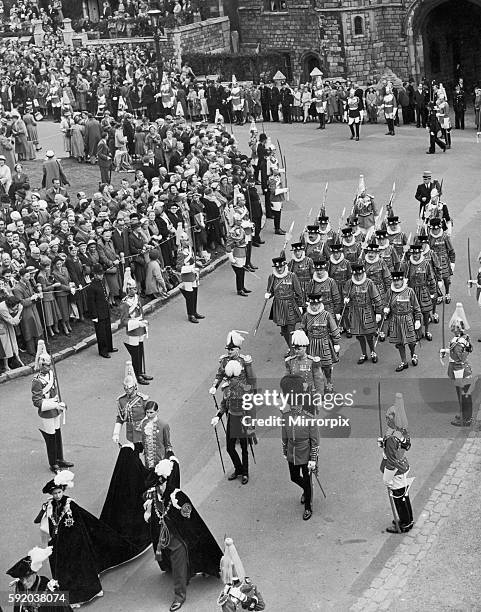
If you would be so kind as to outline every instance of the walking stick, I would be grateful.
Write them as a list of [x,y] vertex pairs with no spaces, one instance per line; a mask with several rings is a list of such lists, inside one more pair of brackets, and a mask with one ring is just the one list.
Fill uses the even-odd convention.
[[223,459],[221,450],[220,443],[217,430],[216,431],[216,427],[214,427],[214,430],[216,438],[219,454],[222,467],[224,475],[226,473]]

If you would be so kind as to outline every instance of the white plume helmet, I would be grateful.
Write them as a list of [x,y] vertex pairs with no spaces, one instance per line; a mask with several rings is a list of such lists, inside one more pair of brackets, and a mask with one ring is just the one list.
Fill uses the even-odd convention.
[[242,371],[242,366],[238,361],[234,360],[229,360],[231,361],[228,361],[225,367],[225,375],[230,378],[233,377],[240,376],[240,375]]
[[226,342],[226,346],[233,345],[236,347],[240,348],[245,339],[242,334],[248,334],[248,332],[240,330],[233,330],[228,333]]
[[126,293],[129,286],[137,286],[135,281],[132,276],[130,267],[126,267],[124,273],[123,292]]
[[402,430],[408,430],[408,422],[406,414],[404,405],[404,401],[402,393],[396,393],[394,405],[388,408],[386,414],[390,416],[394,422],[397,429]]
[[306,334],[303,329],[299,329],[292,332],[292,339],[291,341],[292,345],[297,346],[308,346],[309,344],[309,340]]
[[46,358],[47,359],[52,360],[46,349],[46,346],[44,341],[43,340],[39,340],[38,342],[36,355],[35,358],[35,370],[39,370],[40,366]]
[[31,560],[30,567],[33,572],[38,572],[41,568],[43,564],[48,558],[52,553],[54,547],[50,546],[43,548],[36,546],[28,552],[28,556],[29,556]]
[[131,361],[126,361],[125,369],[124,380],[123,382],[124,386],[133,386],[137,387],[137,381],[133,366]]
[[233,73],[232,78],[232,86],[235,87],[238,85],[237,79],[235,75]]
[[160,461],[159,461],[155,467],[155,473],[160,477],[167,479],[170,475],[172,471],[173,467],[173,463],[168,459],[164,459]]
[[74,473],[69,470],[62,470],[55,475],[53,482],[58,486],[65,486],[72,489],[74,485],[73,481],[74,477]]
[[435,188],[433,188],[430,193],[431,198],[439,196],[439,191]]
[[361,174],[359,178],[358,191],[358,196],[366,190],[364,175]]
[[[461,302],[457,302],[455,310],[449,322],[449,326],[451,330],[455,326],[459,326],[465,330],[469,330],[470,326],[465,313],[463,305]],[[462,323],[462,326],[459,324]]]
[[232,539],[227,537],[224,542],[224,554],[220,562],[221,577],[225,585],[226,584],[232,584],[234,577],[243,582],[246,575],[243,564],[238,554]]

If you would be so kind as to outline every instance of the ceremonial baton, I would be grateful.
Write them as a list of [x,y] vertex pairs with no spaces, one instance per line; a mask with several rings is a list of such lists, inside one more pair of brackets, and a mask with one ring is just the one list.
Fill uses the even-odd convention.
[[467,251],[468,271],[468,280],[467,287],[468,295],[471,296],[471,289],[472,271],[471,267],[470,248],[470,237],[468,237],[467,240]]
[[219,439],[217,429],[216,431],[216,427],[214,427],[214,430],[216,438],[221,463],[224,475],[226,473],[222,455]]

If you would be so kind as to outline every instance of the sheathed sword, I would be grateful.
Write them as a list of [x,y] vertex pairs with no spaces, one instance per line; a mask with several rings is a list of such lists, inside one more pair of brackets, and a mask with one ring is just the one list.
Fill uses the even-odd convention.
[[[215,395],[211,396],[213,397],[217,413],[221,412],[220,411],[217,400]],[[223,415],[221,415],[220,418],[220,423],[221,421],[225,434],[226,432],[226,428],[223,419]]]
[[219,454],[222,467],[224,475],[226,473],[220,445],[220,443],[217,430],[215,426],[214,429],[214,430],[216,438]]
[[318,475],[318,467],[317,464],[315,470],[313,470],[311,471],[311,475],[314,474],[316,480],[319,486],[324,497],[325,498],[326,498],[326,494],[323,488],[319,478]]
[[467,253],[468,273],[468,281],[467,285],[468,295],[471,296],[471,289],[472,271],[471,267],[470,248],[470,237],[468,237],[467,240]]

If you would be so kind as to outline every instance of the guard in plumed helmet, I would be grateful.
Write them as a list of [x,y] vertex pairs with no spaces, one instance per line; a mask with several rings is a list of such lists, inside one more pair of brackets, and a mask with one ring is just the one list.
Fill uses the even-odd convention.
[[429,244],[432,251],[436,254],[439,261],[441,278],[445,291],[444,299],[447,305],[451,302],[450,290],[451,278],[454,272],[456,255],[451,240],[447,234],[443,232],[441,219],[437,218],[430,219],[429,240]]
[[[246,414],[243,400],[244,396],[248,390],[243,381],[241,364],[235,360],[231,360],[226,364],[225,369],[226,382],[223,387],[224,395],[220,409],[211,421],[211,425],[215,427],[223,415],[227,413],[226,440],[226,447],[235,469],[233,473],[228,476],[228,480],[236,480],[240,475],[242,478],[242,484],[247,484],[249,480],[249,471],[248,438],[253,432],[243,424],[243,418]],[[236,442],[238,439],[241,447],[242,461],[236,450]],[[250,414],[253,411],[248,411],[251,416],[255,418],[255,414]]]
[[[410,448],[411,444],[408,428],[408,423],[405,410],[403,397],[401,393],[397,393],[394,405],[387,409],[385,416],[387,427],[384,437],[380,441],[380,445],[383,450],[383,457],[380,467],[383,477],[383,481],[388,489],[388,493],[392,498],[399,521],[399,532],[404,533],[412,529],[414,524],[413,515],[409,494],[410,487],[414,479],[409,477],[410,466],[405,455]],[[386,531],[390,533],[398,533],[397,525],[387,526]]]
[[452,222],[447,205],[440,200],[440,192],[437,188],[433,188],[431,191],[429,203],[424,208],[421,218],[424,224],[424,228],[428,226],[431,219],[436,218],[440,218],[443,231],[447,232],[448,236],[451,236],[452,230]]
[[124,344],[130,355],[135,375],[139,384],[148,385],[153,378],[145,373],[144,341],[147,337],[148,331],[148,322],[144,319],[142,305],[138,294],[136,281],[132,277],[128,266],[125,271],[123,289],[125,296],[122,300],[120,307],[120,326],[125,328],[126,334]]
[[125,435],[128,441],[134,443],[142,441],[142,422],[145,416],[145,405],[148,399],[148,396],[139,392],[137,386],[137,382],[131,361],[126,361],[125,375],[123,383],[125,393],[117,398],[117,417],[112,436],[112,440],[116,443],[119,443],[121,428],[124,423],[126,427]]
[[45,441],[50,470],[54,473],[63,468],[73,467],[73,463],[66,461],[63,456],[63,446],[61,430],[61,421],[66,407],[65,403],[60,401],[56,378],[52,365],[51,356],[47,353],[44,341],[39,339],[35,364],[37,372],[32,381],[31,389],[33,405],[37,408],[38,415],[40,419],[40,431]]
[[329,277],[328,270],[328,260],[324,257],[314,261],[314,271],[312,279],[309,283],[307,289],[308,295],[314,294],[321,295],[324,309],[336,317],[337,321],[340,319],[341,305],[341,296],[336,283],[333,279]]
[[352,209],[351,216],[354,216],[358,218],[359,226],[360,231],[366,234],[375,224],[378,213],[375,206],[374,197],[367,193],[365,183],[364,176],[360,174],[357,196]]
[[352,228],[352,233],[354,238],[356,242],[362,243],[365,239],[365,233],[360,229],[359,218],[351,215],[347,222],[348,226]]
[[401,372],[409,367],[406,356],[406,345],[410,346],[411,362],[413,366],[417,366],[418,362],[418,357],[415,352],[418,335],[417,334],[421,327],[421,310],[414,290],[408,286],[407,280],[404,276],[403,271],[394,271],[392,275],[392,281],[391,286],[387,294],[386,306],[384,308],[384,314],[388,321],[388,336],[389,342],[395,345],[400,354],[401,360],[400,364],[396,368],[395,372]]
[[410,255],[403,267],[408,286],[413,289],[421,311],[424,329],[418,331],[418,337],[424,336],[428,341],[432,341],[432,335],[429,331],[429,326],[433,310],[433,304],[435,304],[438,289],[432,266],[430,261],[424,257],[422,250],[422,245],[419,241],[410,246]]
[[265,609],[265,604],[261,594],[256,586],[249,577],[246,576],[244,568],[232,539],[230,538],[225,538],[224,545],[224,554],[220,562],[220,572],[221,578],[224,584],[224,588],[218,598],[217,605],[221,607],[222,612],[234,612],[242,610],[260,611]]
[[[367,245],[365,256],[365,268],[366,276],[373,281],[377,288],[381,297],[382,302],[384,307],[386,305],[387,293],[391,285],[392,278],[387,266],[379,255],[379,247],[376,242],[372,242]],[[379,340],[383,342],[385,339],[385,333],[382,328],[379,332]]]
[[[346,283],[351,277],[351,265],[344,254],[342,244],[337,242],[331,244],[330,248],[331,252],[328,264],[328,276],[333,279],[337,286],[341,301],[343,304],[344,294],[344,288]],[[343,319],[344,320],[339,320],[340,331],[346,330],[348,337],[351,337],[351,333],[349,329],[349,322],[345,313]]]
[[[50,545],[45,548],[35,547],[28,552],[27,556],[23,558],[12,566],[6,573],[14,579],[9,586],[15,585],[15,594],[18,598],[19,603],[24,598],[27,603],[29,595],[33,598],[33,594],[41,600],[47,602],[49,597],[51,598],[58,588],[58,583],[57,581],[38,574],[43,564],[50,556],[53,550]],[[71,609],[69,605],[61,605],[62,598],[62,594],[57,594],[58,602],[54,608],[47,604],[43,605],[37,604],[15,604],[13,608],[14,612],[28,612],[31,610],[37,612],[49,612],[53,610],[60,612],[66,612]]]
[[309,340],[308,354],[314,358],[319,358],[318,365],[321,369],[325,378],[324,392],[333,392],[332,377],[333,365],[339,361],[340,341],[340,333],[336,317],[324,308],[321,295],[317,294],[309,294],[307,308],[302,318],[301,326]]
[[341,242],[342,250],[345,258],[351,265],[358,262],[361,256],[362,252],[362,242],[357,240],[353,234],[353,228],[349,226],[341,230],[342,236]]
[[243,335],[249,333],[239,330],[233,330],[228,333],[225,348],[227,353],[220,356],[219,361],[219,367],[209,392],[209,393],[214,396],[219,385],[226,379],[225,368],[228,362],[234,360],[239,362],[242,368],[240,377],[242,378],[244,384],[250,386],[251,390],[256,389],[256,378],[253,370],[252,359],[252,355],[245,355],[240,353],[242,345],[245,339]]
[[296,275],[300,284],[302,292],[303,303],[305,304],[307,297],[307,286],[312,277],[314,271],[314,267],[312,259],[306,255],[305,246],[302,242],[291,243],[292,257],[288,264],[288,270]]
[[458,427],[469,427],[472,422],[472,396],[468,392],[472,377],[472,368],[468,360],[469,356],[473,349],[468,332],[470,326],[465,314],[463,304],[458,302],[455,310],[449,322],[449,327],[453,335],[448,347],[440,349],[440,355],[443,360],[446,355],[449,355],[449,363],[447,373],[449,378],[455,382],[456,390],[461,414],[457,414],[451,424]]
[[246,298],[251,291],[245,288],[245,272],[247,248],[246,234],[243,228],[239,225],[235,225],[229,230],[226,242],[226,251],[233,270],[235,274],[237,295]]
[[302,290],[297,276],[287,268],[285,257],[277,257],[272,259],[273,265],[273,273],[269,276],[265,298],[266,300],[274,297],[269,318],[277,325],[281,327],[281,332],[290,350],[291,334],[296,325],[301,319],[302,314],[303,298]]
[[312,225],[308,225],[306,229],[307,233],[307,236],[302,235],[301,239],[305,241],[305,250],[306,256],[313,260],[322,257],[324,253],[324,242],[322,239],[319,225],[315,224]]
[[361,355],[357,363],[362,365],[367,359],[367,344],[370,350],[370,355],[372,363],[378,363],[378,357],[375,351],[374,342],[374,337],[377,331],[377,324],[381,322],[382,316],[382,301],[379,291],[373,281],[367,277],[364,264],[360,263],[352,265],[352,278],[346,283],[344,303],[346,304],[349,313],[350,327],[352,332],[356,337],[359,342],[361,349]]
[[205,317],[197,312],[197,304],[199,281],[199,270],[196,265],[195,257],[187,235],[185,232],[180,235],[180,246],[177,252],[177,259],[176,270],[180,272],[181,278],[180,290],[185,300],[188,319],[190,323],[197,323]]
[[401,260],[404,254],[405,248],[408,244],[408,239],[405,233],[401,229],[399,217],[395,215],[387,217],[387,224],[386,229],[389,242],[394,248],[399,259]]
[[320,365],[321,358],[317,356],[312,356],[307,353],[310,341],[303,329],[293,331],[291,343],[294,354],[285,358],[286,374],[298,375],[303,378],[305,391],[313,393],[317,392],[321,393],[322,379]]
[[176,457],[160,461],[150,475],[146,483],[147,489],[145,494],[144,519],[150,526],[154,554],[161,570],[172,574],[174,586],[174,599],[170,607],[170,612],[175,612],[181,608],[186,599],[187,587],[191,578],[198,573],[219,577],[219,567],[222,551],[205,523],[194,506],[191,500],[180,488],[180,476]]
[[387,268],[391,274],[396,269],[398,269],[400,259],[394,247],[390,243],[388,238],[386,229],[378,229],[375,233],[380,259],[385,263]]

